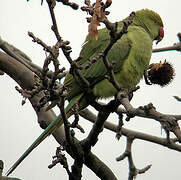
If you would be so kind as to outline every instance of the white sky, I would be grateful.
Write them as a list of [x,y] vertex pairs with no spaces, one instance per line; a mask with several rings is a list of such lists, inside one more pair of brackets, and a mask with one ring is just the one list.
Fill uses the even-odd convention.
[[[53,45],[56,42],[53,34],[50,29],[51,25],[51,21],[46,2],[40,7],[40,0],[32,0],[28,3],[24,0],[15,1],[9,0],[4,1],[0,0],[0,36],[5,40],[22,50],[32,58],[33,62],[41,66],[45,58],[45,55],[40,46],[32,42],[26,32],[31,31],[37,36],[49,45]],[[5,163],[5,167],[4,172],[11,166],[42,131],[39,127],[36,121],[36,116],[28,101],[22,108],[21,103],[22,98],[15,90],[16,83],[7,76],[2,76],[0,79],[1,86],[0,107],[1,120],[0,133],[0,140],[1,146],[0,157]],[[142,0],[132,1],[119,1],[113,0],[110,12],[109,18],[112,22],[121,20],[133,11],[145,8],[151,9],[159,13],[164,22],[165,38],[159,43],[158,47],[168,46],[178,42],[176,34],[181,31],[180,14],[181,1],[159,0],[146,1]],[[181,154],[160,146],[136,140],[133,146],[135,164],[137,168],[142,168],[149,164],[153,165],[151,169],[145,174],[137,176],[137,180],[142,180],[163,179],[167,180],[174,179],[180,179],[180,172]],[[164,113],[181,114],[180,109],[181,104],[174,100],[173,95],[181,96],[180,78],[181,56],[180,52],[167,52],[163,53],[152,54],[152,62],[156,62],[167,59],[175,66],[176,76],[172,84],[165,88],[161,88],[156,86],[148,86],[141,82],[140,84],[141,88],[135,95],[132,104],[136,107],[152,102],[159,111]],[[47,167],[51,162],[55,149],[58,145],[51,136],[39,146],[29,156],[17,169],[12,175],[26,180],[39,179],[68,179],[65,170],[59,165],[50,170]],[[73,58],[78,57],[79,51],[87,33],[86,13],[80,10],[75,11],[68,7],[64,7],[61,3],[57,3],[56,10],[57,19],[60,32],[64,40],[70,40],[73,51],[72,54]],[[127,160],[120,162],[116,162],[115,159],[120,153],[124,151],[125,145],[124,137],[118,142],[115,138],[115,134],[106,130],[100,135],[98,144],[92,149],[113,171],[119,179],[127,179],[128,173]],[[126,127],[164,137],[164,132],[161,136],[160,124],[148,119],[135,118],[131,122],[126,123]],[[83,180],[92,179],[96,180],[97,178],[91,171],[84,167],[83,172]],[[92,124],[85,121],[81,121],[83,127],[88,130]],[[66,60],[61,54],[59,59],[63,62],[63,66],[68,67]],[[117,122],[116,116],[112,115],[109,119]],[[83,137],[79,132],[78,137]],[[76,2],[84,2],[76,0]]]

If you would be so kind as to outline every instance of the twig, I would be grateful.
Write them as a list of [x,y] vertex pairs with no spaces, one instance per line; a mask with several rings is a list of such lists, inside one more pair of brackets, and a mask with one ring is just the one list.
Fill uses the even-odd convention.
[[[46,43],[45,43],[40,39],[36,37],[35,36],[32,32],[28,32],[28,34],[33,40],[31,41],[35,42],[43,47],[45,51],[50,52],[51,54],[52,50],[51,47],[46,45]],[[53,53],[52,52],[52,54],[53,54]]]
[[60,35],[58,29],[55,16],[54,12],[53,8],[54,10],[54,6],[52,6],[52,3],[54,3],[54,0],[47,0],[47,2],[51,16],[52,22],[53,24],[51,29],[52,29],[58,41],[61,41],[62,40]]
[[[150,113],[148,117],[148,113],[147,115],[146,112],[141,108],[143,107],[139,108],[141,107],[137,108],[136,108],[134,112],[135,114],[135,116],[146,118],[151,119],[153,119],[153,117]],[[168,118],[166,117],[171,118],[175,118],[176,121],[181,120],[181,115],[167,114],[160,113],[160,117],[164,118],[162,117]],[[116,112],[118,115],[123,113],[124,114],[128,113],[127,112],[124,108],[119,107]]]
[[180,51],[181,53],[181,33],[178,33],[177,35],[179,42],[174,44],[173,46],[166,47],[153,49],[152,51],[153,53],[156,52],[173,51],[173,50]]
[[155,120],[160,122],[164,129],[170,131],[174,133],[175,135],[179,140],[181,143],[181,133],[179,125],[177,121],[178,121],[176,117],[172,115],[166,115],[161,113],[157,111],[156,110],[152,103],[149,104],[143,107],[136,108],[132,107],[132,106],[129,101],[128,98],[123,98],[122,97],[121,102],[124,106],[126,110],[124,110],[118,109],[117,111],[118,115],[120,112],[120,114],[124,113],[128,114],[128,118],[129,116],[129,114],[133,116],[137,116],[154,119]]
[[67,118],[64,107],[65,100],[64,97],[60,97],[60,102],[59,100],[58,107],[59,107],[62,118],[64,125],[65,132],[66,140],[68,144],[71,144],[71,137],[69,123],[67,119]]
[[[56,100],[54,99],[59,99],[59,96],[63,95],[64,91],[64,88],[60,87],[60,85],[58,85],[56,81],[59,77],[60,73],[61,75],[65,69],[64,67],[60,69],[59,66],[59,62],[57,58],[58,58],[59,54],[59,48],[69,49],[67,45],[70,43],[66,41],[58,41],[55,45],[51,47],[47,45],[40,39],[34,36],[35,35],[31,32],[28,32],[29,36],[33,38],[33,42],[35,42],[41,45],[45,51],[49,52],[50,53],[46,58],[44,61],[43,70],[42,68],[41,76],[43,87],[42,89],[46,90],[45,92],[45,96],[41,99],[41,103],[39,104],[37,108],[39,109],[43,106],[49,101]],[[55,69],[54,71],[51,75],[50,77],[49,75],[49,69],[48,67],[52,60]]]
[[153,49],[152,51],[153,53],[158,52],[172,51],[176,51],[174,50],[179,51],[181,51],[181,43],[177,43],[179,44],[174,44],[176,45],[166,47]]
[[134,180],[132,179],[136,178],[137,175],[140,174],[144,173],[151,168],[151,165],[149,165],[144,168],[140,170],[136,168],[133,161],[132,152],[132,146],[134,138],[134,136],[130,135],[128,135],[127,138],[127,145],[125,151],[122,155],[115,159],[118,161],[124,160],[127,156],[128,160],[129,166],[129,175],[128,180]]
[[70,176],[71,173],[68,166],[67,159],[65,156],[66,155],[62,153],[62,150],[65,150],[61,147],[57,147],[56,151],[56,155],[54,157],[53,155],[53,159],[52,163],[47,167],[50,169],[54,167],[57,163],[60,163],[63,167],[64,168],[66,169],[68,175]]
[[59,106],[61,112],[62,118],[64,125],[66,140],[65,144],[65,148],[66,150],[69,149],[72,151],[74,158],[74,164],[72,166],[72,172],[67,171],[69,176],[69,179],[72,180],[80,180],[81,178],[82,168],[84,160],[84,154],[81,147],[79,142],[75,142],[73,139],[70,129],[70,126],[68,121],[66,115],[64,107],[64,101],[65,101],[63,97],[61,97],[60,102],[58,105],[58,108]]
[[76,128],[80,130],[80,132],[85,133],[84,129],[78,124],[79,120],[78,107],[78,103],[75,103],[73,110],[73,113],[75,118],[72,124],[69,124],[69,127],[74,128]]
[[[34,79],[31,71],[29,70],[21,64],[17,62],[18,66],[14,66],[14,62],[12,58],[1,52],[1,59],[1,64],[2,70],[14,79],[20,84],[22,88],[26,89],[31,90],[34,84]],[[114,174],[109,167],[108,167],[96,156],[92,153],[90,152],[84,156],[82,156],[86,158],[85,159],[81,159],[85,164],[89,168],[101,179],[108,180],[117,180],[117,179]],[[56,116],[52,111],[48,111],[48,112],[43,111],[40,113],[36,111],[39,121],[44,121],[45,125],[44,128],[52,121],[54,120]],[[53,134],[55,138],[58,142],[59,143],[63,144],[65,137],[64,132],[62,132],[62,128],[58,128],[56,132],[54,133]],[[38,98],[36,97],[32,99],[30,98],[31,103],[34,104],[38,103],[40,98],[39,97],[41,93],[39,95],[38,93]],[[23,71],[29,72],[28,77],[19,79],[19,78]],[[74,159],[75,157],[75,152],[72,152],[72,148],[68,148],[67,151]],[[79,157],[80,153],[82,153],[83,152],[77,151],[77,153],[76,157],[80,158]],[[74,140],[75,144],[76,143],[78,142]],[[5,60],[3,62],[2,58],[3,59]],[[16,75],[14,75],[15,73],[16,71]]]
[[87,79],[82,76],[79,70],[80,69],[82,69],[82,67],[77,64],[77,62],[72,60],[70,56],[70,55],[65,52],[64,53],[69,62],[71,66],[70,71],[71,75],[72,73],[77,83],[82,87],[83,87],[84,91],[88,91],[86,90],[88,89],[90,85]]
[[181,98],[177,96],[173,96],[176,100],[180,102],[181,100]]
[[119,140],[122,134],[121,135],[121,130],[124,124],[123,121],[123,114],[120,114],[119,117],[119,122],[117,128],[116,138]]
[[[81,84],[82,82],[83,87],[89,87],[89,84],[87,80],[82,76],[78,70],[79,69],[81,69],[81,67],[79,67],[75,61],[74,62],[70,56],[71,51],[71,47],[70,46],[66,46],[70,43],[67,41],[63,41],[59,33],[57,25],[55,16],[53,7],[51,6],[52,0],[47,0],[47,1],[49,8],[52,20],[53,26],[52,24],[52,29],[58,41],[59,42],[63,44],[59,47],[61,47],[64,54],[71,66],[72,71],[74,76],[78,77],[78,79],[80,79]],[[67,3],[69,3],[68,0]]]
[[120,90],[121,87],[120,86],[117,82],[114,75],[113,68],[113,64],[110,64],[106,56],[107,56],[108,53],[112,47],[117,41],[118,40],[122,37],[123,34],[127,33],[127,30],[129,26],[133,21],[133,19],[135,15],[134,11],[133,13],[131,13],[128,19],[128,20],[123,22],[123,27],[121,31],[117,33],[116,30],[117,32],[117,24],[113,25],[106,20],[106,17],[103,22],[104,22],[107,27],[110,31],[110,35],[111,37],[110,42],[102,53],[102,55],[103,61],[108,71],[109,77],[110,77],[109,80],[117,90]]
[[55,69],[55,72],[53,73],[54,77],[52,81],[52,83],[53,85],[56,79],[55,77],[60,73],[61,73],[65,70],[63,69],[59,70],[59,62],[57,58],[58,58],[59,54],[59,48],[63,46],[67,42],[62,42],[60,43],[58,42],[52,47],[49,46],[40,39],[34,36],[35,35],[31,32],[28,32],[28,34],[31,38],[32,36],[33,42],[35,42],[42,46],[45,51],[50,53],[49,56],[47,56],[44,62],[42,73],[42,77],[45,81],[47,78],[47,77],[49,70],[48,66],[51,62],[52,61],[53,61]]
[[75,10],[77,10],[79,7],[79,5],[73,2],[69,2],[69,0],[56,0],[57,2],[61,2],[65,5],[69,6]]
[[93,147],[96,143],[98,139],[100,132],[102,132],[104,125],[105,122],[110,114],[111,113],[115,111],[120,104],[117,101],[113,100],[106,104],[108,105],[102,106],[94,101],[89,103],[91,104],[89,105],[93,105],[92,106],[99,109],[99,112],[96,121],[95,121],[93,126],[91,130],[86,139],[84,139],[81,143],[85,150],[89,152],[91,148],[92,145]]

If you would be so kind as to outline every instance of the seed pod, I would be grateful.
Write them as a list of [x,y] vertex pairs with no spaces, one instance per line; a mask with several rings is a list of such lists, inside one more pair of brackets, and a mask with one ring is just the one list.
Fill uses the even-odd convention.
[[148,78],[152,84],[156,84],[161,86],[162,87],[163,87],[169,84],[173,79],[175,75],[174,69],[172,65],[168,62],[165,60],[163,64],[160,60],[160,63],[154,63],[150,64],[149,68],[148,69]]

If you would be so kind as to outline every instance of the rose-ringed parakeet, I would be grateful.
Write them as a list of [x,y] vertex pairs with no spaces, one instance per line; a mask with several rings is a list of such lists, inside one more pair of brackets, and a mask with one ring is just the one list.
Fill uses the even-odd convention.
[[[128,32],[123,35],[113,46],[109,52],[107,58],[110,63],[114,62],[113,70],[117,81],[121,87],[126,88],[134,88],[138,84],[144,73],[147,69],[149,64],[152,52],[152,44],[154,40],[161,41],[164,35],[163,24],[160,16],[156,13],[148,9],[144,9],[136,12],[132,24],[128,28]],[[88,68],[85,68],[79,72],[87,79],[90,84],[91,91],[96,98],[106,98],[114,96],[118,92],[109,81],[105,77],[107,70],[102,60],[103,59],[99,59]],[[98,31],[98,41],[93,36],[88,35],[80,53],[83,58],[78,63],[85,67],[88,63],[88,60],[94,57],[104,50],[110,40],[109,30],[105,28]],[[69,103],[65,110],[69,117],[72,114],[71,109],[77,101],[79,105],[79,111],[89,105],[86,99],[85,93],[82,87],[74,77],[70,73],[65,77],[64,85],[67,90],[68,94],[67,99]],[[7,174],[9,175],[34,148],[38,145],[59,126],[63,123],[60,114],[43,132],[34,142],[28,149],[15,163],[10,169]],[[122,20],[118,24],[118,31],[122,29],[123,25]]]

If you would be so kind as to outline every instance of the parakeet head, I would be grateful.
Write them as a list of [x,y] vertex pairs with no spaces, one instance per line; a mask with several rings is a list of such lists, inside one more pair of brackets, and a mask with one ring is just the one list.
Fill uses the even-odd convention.
[[164,36],[163,23],[161,17],[155,12],[151,10],[147,9],[142,9],[144,10],[137,11],[132,24],[140,26],[146,30],[149,34],[152,39],[157,41],[156,43],[160,42],[163,38]]

